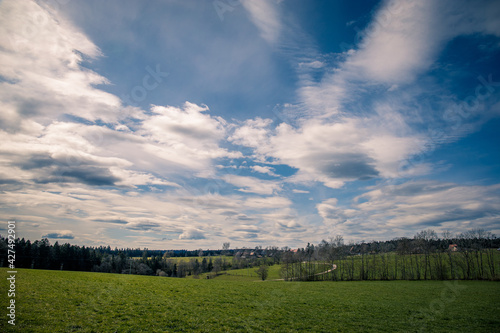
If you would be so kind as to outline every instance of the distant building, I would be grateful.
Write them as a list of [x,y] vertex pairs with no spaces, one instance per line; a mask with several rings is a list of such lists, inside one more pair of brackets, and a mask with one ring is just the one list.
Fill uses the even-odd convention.
[[450,244],[449,246],[449,250],[455,252],[459,249],[458,248],[457,244]]

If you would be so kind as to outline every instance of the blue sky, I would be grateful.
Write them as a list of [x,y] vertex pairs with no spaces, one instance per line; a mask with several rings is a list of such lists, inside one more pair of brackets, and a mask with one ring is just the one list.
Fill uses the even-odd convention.
[[500,4],[496,1],[300,1],[296,0],[144,1],[79,1],[57,0],[51,2],[2,0],[0,4],[0,207],[3,217],[18,220],[18,236],[34,240],[42,237],[76,244],[161,249],[219,248],[224,241],[235,247],[273,246],[302,246],[341,234],[347,241],[380,240],[413,235],[422,229],[459,233],[476,228],[500,234],[500,133]]

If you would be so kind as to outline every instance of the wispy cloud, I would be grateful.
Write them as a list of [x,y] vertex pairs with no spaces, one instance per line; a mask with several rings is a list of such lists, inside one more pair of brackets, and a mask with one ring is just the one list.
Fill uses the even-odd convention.
[[260,0],[253,1],[242,1],[242,4],[249,14],[252,20],[256,26],[260,31],[263,38],[268,42],[272,44],[276,43],[280,35],[281,31],[281,22],[279,17],[279,13],[275,7],[275,3],[270,1]]
[[394,84],[407,83],[415,80],[416,76],[429,69],[436,59],[439,52],[445,47],[446,43],[457,36],[475,33],[500,34],[497,16],[500,12],[499,6],[490,1],[480,1],[471,6],[469,1],[449,1],[437,2],[425,0],[426,1],[387,1],[382,8],[378,11],[369,27],[365,30],[363,40],[346,62],[346,69],[367,79],[388,84]]
[[242,192],[257,193],[257,194],[270,195],[275,192],[279,191],[280,187],[279,183],[275,181],[271,181],[263,180],[253,177],[249,177],[233,175],[226,175],[224,178],[225,181],[239,188],[238,190]]
[[[500,10],[489,2],[483,2],[469,11],[466,2],[458,2],[459,12],[453,3],[439,4],[429,1],[387,1],[376,13],[371,24],[364,30],[362,42],[344,55],[345,59],[324,75],[320,82],[315,83],[306,75],[298,92],[302,100],[301,108],[305,111],[305,116],[295,124],[283,123],[274,129],[268,119],[257,118],[238,128],[230,139],[235,143],[254,148],[258,161],[271,158],[299,169],[293,180],[308,181],[319,181],[330,187],[337,188],[342,186],[348,181],[381,177],[403,177],[409,175],[420,175],[432,171],[431,165],[412,165],[412,169],[402,169],[402,161],[434,149],[439,145],[471,132],[472,123],[450,132],[451,123],[443,123],[444,110],[457,108],[458,102],[451,102],[446,90],[441,97],[431,93],[437,88],[431,83],[430,87],[425,86],[430,80],[415,82],[416,78],[426,74],[435,63],[438,55],[450,40],[458,36],[474,33],[499,34],[494,16],[483,12],[488,8],[493,12]],[[483,122],[489,118],[489,114],[499,111],[493,99],[487,102],[491,109],[481,115]],[[427,130],[440,127],[438,140],[435,133]],[[436,103],[441,108],[439,113],[435,114]],[[479,20],[483,13],[485,20]],[[321,63],[314,60],[311,64]]]
[[0,39],[2,66],[0,73],[3,79],[0,83],[0,95],[4,112],[0,115],[3,130],[12,131],[23,130],[30,131],[38,127],[34,120],[46,125],[49,120],[59,118],[66,113],[92,121],[99,120],[114,122],[125,115],[129,114],[128,109],[117,112],[120,105],[120,99],[93,86],[108,83],[106,79],[96,73],[81,66],[83,59],[92,59],[101,55],[100,50],[80,31],[51,10],[43,8],[34,1],[3,1],[0,5],[0,12],[2,23],[0,27]]

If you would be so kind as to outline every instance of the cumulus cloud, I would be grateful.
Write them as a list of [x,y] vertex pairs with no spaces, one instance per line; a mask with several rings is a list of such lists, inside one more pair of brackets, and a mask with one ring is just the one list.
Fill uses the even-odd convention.
[[196,240],[205,239],[205,237],[203,231],[196,229],[187,229],[189,230],[185,230],[182,234],[179,235],[179,239],[192,240]]
[[255,172],[266,174],[272,176],[279,176],[273,171],[275,170],[271,167],[267,166],[254,165],[254,166],[249,167]]
[[342,186],[346,181],[371,179],[380,176],[394,176],[398,174],[400,161],[417,150],[420,141],[418,137],[405,137],[392,133],[375,119],[351,119],[347,118],[336,122],[328,122],[313,120],[306,121],[298,129],[283,123],[274,130],[264,127],[269,123],[259,118],[253,122],[248,122],[240,130],[244,132],[257,131],[259,139],[250,141],[241,139],[235,135],[241,135],[236,130],[233,142],[253,147],[259,160],[262,156],[270,158],[298,169],[298,173],[289,180],[296,181],[319,181],[330,187],[337,188]]
[[270,119],[263,119],[258,117],[254,119],[249,119],[245,121],[242,125],[235,129],[234,134],[227,139],[236,144],[252,147],[256,147],[266,145],[268,142],[270,127],[272,120]]
[[208,112],[208,107],[194,104],[186,102],[183,109],[173,107],[153,106],[150,110],[155,114],[143,122],[142,129],[154,140],[163,143],[172,143],[179,144],[184,143],[188,146],[197,145],[204,145],[208,146],[213,145],[224,137],[224,127],[225,121],[221,118],[213,118],[203,112]]
[[200,106],[187,102],[181,108],[165,106],[152,106],[150,112],[123,106],[119,98],[94,86],[108,83],[107,79],[86,68],[83,63],[101,56],[101,51],[81,32],[57,12],[49,7],[33,1],[2,1],[0,13],[2,18],[0,28],[0,58],[4,65],[0,70],[0,96],[2,111],[0,124],[0,183],[5,185],[66,183],[71,184],[79,183],[92,186],[120,186],[135,187],[143,185],[180,187],[169,179],[174,174],[209,174],[215,159],[241,157],[240,152],[231,152],[218,145],[226,136],[226,123],[222,118],[209,116],[207,106]]
[[156,106],[152,107],[153,116],[147,118],[136,133],[149,140],[140,145],[142,150],[163,160],[179,167],[202,171],[208,168],[212,159],[225,157],[236,158],[242,155],[238,152],[231,152],[219,147],[219,143],[225,136],[225,127],[226,123],[221,117],[213,117],[203,113],[209,110],[206,106],[202,107],[191,103],[186,102],[183,108]]

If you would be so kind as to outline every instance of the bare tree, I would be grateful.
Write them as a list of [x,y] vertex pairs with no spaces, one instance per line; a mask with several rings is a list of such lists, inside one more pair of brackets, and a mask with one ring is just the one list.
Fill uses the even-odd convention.
[[443,240],[449,240],[453,239],[453,234],[452,232],[448,230],[444,230],[442,233],[442,236]]
[[224,255],[228,255],[228,251],[230,247],[230,242],[224,242],[222,247],[223,253]]
[[487,245],[488,247],[486,251],[486,255],[487,263],[489,270],[490,274],[490,278],[492,279],[496,278],[495,269],[495,264],[494,259],[496,255],[496,250],[492,248],[492,244],[495,237],[491,232],[487,232],[485,237],[488,243]]
[[459,251],[462,256],[462,261],[459,261],[459,265],[460,265],[465,279],[472,279],[474,270],[474,260],[472,252],[472,248],[473,234],[469,231],[457,235],[460,242]]
[[420,232],[415,235],[415,239],[419,247],[424,253],[424,279],[426,279],[432,275],[432,269],[431,265],[430,256],[432,248],[432,241],[437,240],[437,235],[435,231],[430,229],[428,229]]
[[[400,265],[401,275],[401,279],[405,280],[405,279],[409,278],[410,271],[407,266],[407,259],[406,255],[410,253],[410,240],[407,238],[403,237],[398,240],[397,250],[396,248],[397,254],[402,258],[401,267]],[[397,266],[398,262],[396,257],[395,263],[396,267],[396,272],[397,270]]]

